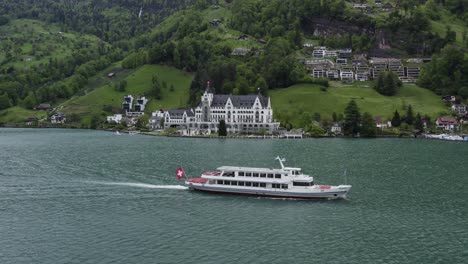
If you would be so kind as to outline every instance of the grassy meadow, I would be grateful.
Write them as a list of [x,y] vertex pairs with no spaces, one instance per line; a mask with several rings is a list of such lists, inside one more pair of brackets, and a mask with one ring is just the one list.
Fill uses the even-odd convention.
[[415,113],[427,114],[434,117],[440,113],[449,111],[442,101],[439,96],[426,89],[421,88],[415,85],[405,84],[395,96],[382,96],[372,89],[370,83],[355,83],[346,85],[336,82],[331,82],[331,87],[325,92],[320,90],[320,86],[308,84],[301,84],[292,86],[288,88],[270,91],[271,100],[275,115],[280,121],[284,121],[289,118],[289,122],[296,126],[298,125],[301,114],[308,113],[312,116],[315,112],[320,113],[322,118],[331,118],[333,112],[339,113],[343,113],[346,106],[352,98],[356,101],[362,113],[368,112],[375,116],[380,116],[384,119],[391,119],[395,110],[399,110],[400,114],[405,114],[405,109],[408,105],[412,105],[413,111]]
[[[167,88],[162,89],[162,100],[150,99],[146,107],[146,112],[150,112],[160,108],[171,108],[184,107],[188,102],[189,88],[192,78],[190,74],[183,72],[171,67],[158,65],[145,65],[135,70],[124,70],[115,65],[108,70],[108,72],[104,71],[96,77],[90,82],[89,87],[91,88],[97,84],[102,85],[94,88],[84,96],[76,96],[64,103],[59,111],[67,113],[77,113],[84,116],[88,116],[92,114],[102,115],[109,114],[103,111],[104,106],[111,106],[115,112],[121,110],[121,104],[125,95],[130,94],[135,97],[142,96],[151,89],[153,75],[157,76],[160,82],[166,81]],[[113,85],[124,79],[127,81],[127,87],[125,92],[121,92],[115,91]],[[113,79],[106,78],[107,73],[112,71],[117,73]],[[174,91],[170,91],[171,84],[174,88]]]

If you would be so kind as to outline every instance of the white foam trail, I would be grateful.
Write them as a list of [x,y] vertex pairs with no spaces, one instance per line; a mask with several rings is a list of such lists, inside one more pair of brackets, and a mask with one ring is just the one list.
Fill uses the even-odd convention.
[[122,182],[89,182],[91,183],[107,185],[122,186],[134,187],[143,188],[162,189],[182,190],[186,190],[189,188],[188,187],[180,185],[157,185],[142,183]]

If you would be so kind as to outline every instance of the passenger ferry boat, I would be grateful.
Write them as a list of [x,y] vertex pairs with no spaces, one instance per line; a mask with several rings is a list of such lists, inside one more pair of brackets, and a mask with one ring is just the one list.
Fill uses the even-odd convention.
[[[222,193],[283,198],[310,199],[344,199],[351,188],[351,185],[341,185],[335,186],[314,184],[313,177],[303,174],[301,168],[286,167],[283,165],[284,159],[276,158],[280,163],[281,169],[224,166],[218,168],[214,171],[202,173],[201,177],[197,178],[189,178],[184,183],[192,190],[215,193]],[[182,171],[177,170],[177,175],[179,179],[186,174]]]

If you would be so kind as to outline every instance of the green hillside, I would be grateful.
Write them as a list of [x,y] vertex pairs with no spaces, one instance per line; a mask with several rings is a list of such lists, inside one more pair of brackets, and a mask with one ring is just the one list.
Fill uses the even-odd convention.
[[315,85],[305,84],[295,85],[285,89],[277,89],[270,92],[273,107],[276,118],[283,122],[288,121],[296,127],[299,125],[301,116],[306,113],[313,117],[314,113],[320,113],[322,117],[326,117],[331,118],[333,112],[339,113],[343,113],[346,106],[352,98],[356,101],[362,112],[369,112],[375,116],[381,116],[384,118],[391,118],[395,109],[404,114],[404,107],[411,104],[415,113],[427,114],[433,117],[437,116],[440,112],[448,112],[448,108],[443,103],[439,96],[432,92],[414,85],[405,84],[400,90],[396,96],[383,96],[379,94],[371,88],[369,83],[362,84],[358,83],[347,86],[333,83],[332,87],[326,92],[321,91],[320,87]]
[[[67,113],[75,113],[86,116],[93,114],[101,115],[112,114],[104,110],[105,106],[110,107],[116,112],[121,109],[121,105],[124,95],[130,94],[134,96],[142,96],[151,89],[152,79],[156,75],[160,82],[166,82],[168,88],[162,89],[162,100],[157,100],[151,97],[147,107],[147,112],[153,111],[160,108],[173,108],[182,107],[186,105],[188,101],[189,92],[188,90],[192,79],[191,75],[168,66],[152,65],[145,65],[135,70],[123,70],[118,67],[111,68],[107,71],[103,71],[90,82],[90,87],[96,83],[102,84],[90,92],[83,96],[76,96],[63,104],[60,111]],[[121,92],[115,91],[113,84],[122,80],[127,80],[127,87],[125,92]],[[109,71],[117,72],[116,76],[113,80],[106,77]],[[172,84],[174,91],[169,90]]]
[[0,52],[0,65],[13,66],[16,68],[25,68],[48,62],[50,58],[62,59],[83,47],[92,47],[97,48],[98,44],[103,42],[97,37],[90,35],[67,32],[62,32],[59,26],[52,24],[48,24],[38,20],[26,19],[16,19],[11,21],[7,24],[0,27],[0,43],[2,52]]

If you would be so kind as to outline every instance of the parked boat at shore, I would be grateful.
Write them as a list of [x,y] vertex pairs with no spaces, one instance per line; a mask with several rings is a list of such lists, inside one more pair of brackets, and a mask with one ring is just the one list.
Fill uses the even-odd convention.
[[[280,163],[281,169],[260,168],[248,167],[222,166],[213,171],[205,172],[198,178],[188,178],[184,183],[192,190],[214,193],[222,193],[255,196],[260,196],[282,198],[309,199],[342,199],[346,197],[352,186],[350,185],[340,185],[336,186],[324,185],[315,185],[313,177],[302,173],[301,168],[286,167],[283,165],[284,159],[276,158]],[[185,177],[185,173],[181,167],[175,172],[179,179]]]

